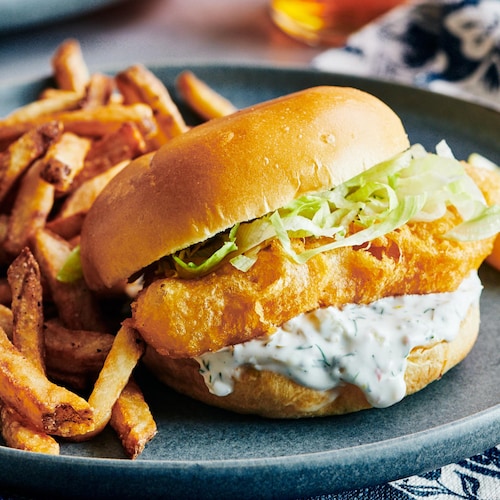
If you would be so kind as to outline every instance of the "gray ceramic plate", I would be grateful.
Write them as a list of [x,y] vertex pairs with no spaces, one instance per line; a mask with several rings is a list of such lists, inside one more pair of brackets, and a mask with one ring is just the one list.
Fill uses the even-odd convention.
[[[294,421],[272,421],[254,417],[236,415],[208,407],[168,391],[144,374],[139,375],[159,426],[159,433],[136,462],[125,460],[113,432],[106,432],[92,443],[62,446],[63,456],[53,457],[27,453],[0,447],[0,484],[11,490],[50,497],[62,495],[74,498],[203,498],[301,498],[371,485],[433,469],[483,451],[500,443],[500,396],[498,386],[500,378],[500,343],[499,326],[500,274],[485,265],[480,271],[485,288],[482,299],[482,320],[480,337],[471,355],[442,379],[415,395],[388,409],[366,411],[342,417]],[[499,129],[500,114],[474,105],[398,85],[313,71],[246,67],[196,66],[194,71],[240,107],[298,89],[320,84],[350,85],[361,88],[381,97],[397,111],[404,121],[412,142],[420,142],[431,148],[444,137],[459,157],[467,157],[472,151],[479,152],[500,163]],[[38,82],[0,89],[0,115],[34,97],[47,81]],[[180,67],[152,68],[171,88]]]
[[85,14],[115,3],[122,0],[10,0],[0,0],[0,33],[29,28],[38,25],[50,22],[55,22]]

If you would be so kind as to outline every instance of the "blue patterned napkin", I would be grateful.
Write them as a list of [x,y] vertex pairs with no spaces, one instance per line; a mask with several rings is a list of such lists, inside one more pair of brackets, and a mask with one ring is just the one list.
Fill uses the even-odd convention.
[[456,464],[449,465],[431,472],[371,488],[366,488],[333,495],[328,495],[311,499],[315,500],[465,500],[500,500],[500,447],[495,447],[482,454],[462,461]]
[[375,77],[410,84],[470,100],[500,110],[500,0],[426,0],[398,8],[352,35],[344,47],[327,50],[313,61],[313,66],[323,70]]

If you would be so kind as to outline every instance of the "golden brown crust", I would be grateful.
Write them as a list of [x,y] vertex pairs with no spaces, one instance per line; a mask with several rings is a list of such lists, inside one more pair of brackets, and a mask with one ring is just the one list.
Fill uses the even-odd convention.
[[[435,222],[410,224],[370,242],[365,248],[342,248],[318,255],[304,264],[298,264],[290,260],[277,240],[260,252],[258,260],[250,270],[241,273],[228,263],[206,276],[195,280],[168,278],[156,280],[141,292],[133,305],[134,327],[138,329],[146,341],[162,354],[174,357],[192,357],[270,333],[281,324],[303,312],[330,305],[340,307],[347,303],[368,303],[386,296],[454,291],[472,270],[477,269],[491,248],[492,239],[472,242],[458,242],[439,237],[457,222],[451,215]],[[304,242],[296,240],[297,245]]]
[[[209,392],[199,371],[199,364],[194,359],[175,359],[164,357],[149,347],[144,359],[147,365],[160,380],[178,391],[208,404],[236,412],[256,414],[272,418],[294,418],[335,415],[371,408],[360,389],[352,385],[346,385],[340,388],[325,392],[317,391],[303,387],[279,374],[247,368],[242,369],[240,377],[236,380],[233,393],[224,397],[215,396]],[[474,305],[462,323],[459,335],[451,342],[439,342],[427,347],[417,347],[410,353],[405,374],[408,395],[417,392],[430,383],[436,380],[466,357],[475,343],[479,329],[479,309]]]
[[[469,165],[466,165],[467,172],[478,186],[485,196],[488,205],[500,205],[500,169],[478,168],[474,168]],[[496,238],[491,252],[486,259],[486,262],[500,271],[500,233]]]
[[356,89],[335,87],[317,87],[264,103],[196,127],[168,142],[155,155],[137,160],[118,175],[95,202],[86,219],[81,238],[82,262],[86,279],[92,288],[109,287],[166,255],[201,241],[232,226],[236,223],[253,219],[278,208],[305,193],[328,189],[407,148],[408,139],[398,116],[376,97]]

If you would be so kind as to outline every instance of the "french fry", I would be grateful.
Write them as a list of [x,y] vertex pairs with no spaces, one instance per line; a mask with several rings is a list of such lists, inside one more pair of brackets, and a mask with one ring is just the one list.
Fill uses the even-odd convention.
[[91,75],[87,85],[86,86],[84,95],[80,102],[80,107],[83,109],[89,109],[109,104],[115,87],[114,80],[112,77],[100,73],[96,73]]
[[80,93],[70,90],[64,90],[57,88],[48,87],[43,89],[38,96],[38,100],[49,99],[55,99],[59,98],[66,99],[74,98],[75,107],[81,107],[81,100],[83,97]]
[[[115,176],[129,164],[129,160],[125,160],[100,174],[93,177],[84,182],[67,197],[64,202],[58,215],[58,218],[68,218],[80,213],[87,213],[96,198],[109,182]],[[57,221],[57,218],[53,220]]]
[[[102,137],[117,130],[125,122],[131,122],[136,124],[141,132],[146,137],[156,132],[156,126],[152,110],[149,106],[141,103],[126,105],[111,103],[107,105],[91,109],[78,109],[71,111],[54,112],[30,118],[24,120],[7,118],[0,121],[0,142],[12,141],[32,128],[51,120],[58,120],[63,124],[65,131],[69,131],[81,136],[92,137]],[[36,103],[42,103],[47,100],[41,100]]]
[[91,144],[90,139],[80,137],[70,132],[64,132],[60,138],[49,147],[43,159],[43,165],[40,175],[46,182],[53,185],[58,193],[66,193],[70,188],[73,181],[78,174],[84,167],[84,161]]
[[14,409],[35,428],[49,434],[67,437],[91,431],[94,427],[92,407],[82,398],[64,388],[49,381],[44,374],[30,361],[20,353],[8,339],[4,331],[0,329],[0,399],[8,406]]
[[22,179],[9,220],[7,237],[3,246],[6,251],[12,255],[16,255],[28,244],[31,237],[37,230],[45,225],[48,216],[52,209],[54,201],[55,189],[52,185],[46,182],[40,177],[40,173],[44,165],[41,160],[37,160],[28,170]]
[[57,371],[59,370],[50,369],[47,373],[49,378],[54,382],[58,384],[68,388],[78,393],[86,393],[95,381],[95,377],[91,381],[86,375],[80,374],[72,373],[66,370]]
[[75,330],[106,331],[106,326],[102,319],[101,313],[96,300],[86,285],[83,278],[71,283],[61,282],[58,278],[59,271],[68,258],[72,250],[72,246],[66,241],[45,229],[39,229],[33,237],[33,251],[41,270],[42,275],[46,280],[52,299],[56,305],[61,320],[66,327]]
[[228,115],[233,113],[238,110],[230,101],[221,95],[190,71],[184,71],[179,74],[176,83],[177,87],[184,100],[198,115],[207,120]]
[[13,314],[11,309],[5,305],[0,304],[0,326],[5,332],[10,341],[12,339],[13,321]]
[[66,130],[71,131],[79,135],[91,137],[102,137],[119,129],[124,122],[134,123],[145,137],[156,131],[156,127],[152,109],[148,106],[141,103],[126,105],[112,103],[105,106],[87,110],[80,110],[64,113],[59,116],[64,125]]
[[[67,383],[75,389],[86,389],[95,382],[98,372],[102,367],[113,342],[114,336],[108,333],[95,332],[83,330],[68,330],[58,320],[52,319],[45,323],[44,345],[46,370],[51,379]],[[0,305],[0,327],[3,328],[8,337],[12,342],[13,316],[12,311],[8,306]]]
[[60,216],[50,221],[45,225],[45,229],[59,236],[69,242],[74,239],[79,237],[86,214],[86,212],[77,212],[67,216]]
[[110,423],[111,427],[116,431],[129,458],[135,459],[142,453],[147,443],[157,434],[157,426],[149,407],[138,384],[131,377],[113,407]]
[[45,370],[44,361],[43,318],[42,301],[42,289],[39,266],[29,249],[25,247],[9,267],[7,271],[8,280],[12,291],[13,332],[12,336],[14,345],[41,371]]
[[57,47],[51,61],[54,77],[59,88],[65,90],[72,90],[82,94],[89,80],[89,71],[83,57],[80,44],[76,39],[67,39]]
[[47,454],[56,455],[60,454],[60,447],[58,442],[51,436],[35,428],[25,421],[13,408],[0,404],[0,419],[3,439],[9,447],[17,449]]
[[[43,321],[42,302],[42,290],[38,265],[27,248],[9,266],[7,274],[10,286],[13,292],[12,310],[5,307],[0,308],[0,324],[9,338],[24,356],[32,361],[35,366],[43,373],[44,365],[43,332],[40,326]],[[59,454],[59,445],[55,439],[32,425],[11,407],[0,403],[0,420],[2,436],[9,447],[30,451],[51,454]]]
[[0,305],[10,306],[10,305],[12,298],[10,287],[6,278],[0,278]]
[[[8,236],[9,218],[7,214],[0,214],[0,265],[6,265],[10,262],[11,258],[7,253],[4,248],[4,243]],[[0,303],[3,303],[1,299],[2,295],[0,292]]]
[[145,103],[150,106],[153,111],[159,129],[158,136],[161,145],[173,137],[186,132],[188,128],[180,112],[163,83],[150,71],[142,65],[135,65],[117,74],[115,78],[119,89],[123,95],[126,103]]
[[[43,373],[45,369],[44,350],[42,294],[42,288],[38,264],[27,246],[11,264],[6,272],[13,295],[11,317],[5,316],[7,329],[12,328],[11,336],[13,344],[25,358],[31,361],[35,367]],[[0,405],[0,418],[4,440],[10,447],[49,454],[59,454],[59,444],[50,436],[36,428],[11,407],[6,405]],[[7,324],[10,319],[11,325]]]
[[42,99],[37,100],[18,108],[6,117],[0,120],[0,130],[1,128],[0,138],[4,140],[17,136],[28,131],[34,126],[38,126],[51,120],[55,120],[58,113],[65,112],[77,109],[81,100],[81,95],[73,93],[65,93]]
[[59,138],[62,132],[62,124],[56,121],[52,121],[41,125],[28,131],[16,141],[10,144],[8,148],[0,157],[0,201],[3,200],[15,182],[30,165],[37,159],[45,153],[50,144]]
[[147,146],[143,136],[137,126],[130,122],[125,122],[114,132],[105,136],[101,139],[93,142],[91,148],[86,157],[84,169],[75,181],[77,185],[107,170],[123,161],[132,159],[146,152]]
[[55,374],[55,378],[60,378],[63,374],[72,376],[73,380],[78,380],[77,388],[82,389],[87,387],[89,382],[94,383],[99,372],[102,368],[114,341],[114,335],[100,332],[80,330],[71,330],[64,327],[58,320],[53,319],[46,322],[45,327],[45,334],[46,368],[49,375]]
[[103,430],[110,421],[113,407],[127,384],[139,360],[144,353],[145,347],[144,342],[136,330],[124,324],[117,333],[110,351],[89,398],[89,404],[94,410],[95,428],[88,432],[71,438],[77,441],[86,440]]

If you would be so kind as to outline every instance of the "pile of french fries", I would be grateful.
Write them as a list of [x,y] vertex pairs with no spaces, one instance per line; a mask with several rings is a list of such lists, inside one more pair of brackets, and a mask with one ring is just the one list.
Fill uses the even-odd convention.
[[[89,72],[78,41],[69,38],[58,47],[52,58],[54,87],[44,89],[38,99],[13,111],[0,121],[0,264],[2,271],[0,278],[0,421],[3,438],[8,447],[59,455],[61,440],[82,441],[90,439],[109,425],[115,430],[128,457],[135,459],[157,432],[156,423],[140,388],[134,379],[134,372],[145,349],[144,341],[133,328],[110,321],[103,306],[107,299],[91,293],[81,275],[61,277],[61,271],[77,251],[82,224],[92,203],[108,182],[134,158],[156,150],[171,139],[189,129],[166,87],[151,71],[141,65],[134,65],[113,76]],[[233,113],[236,107],[188,70],[178,76],[177,87],[184,101],[204,120]],[[124,288],[114,292],[122,299],[128,291]]]

